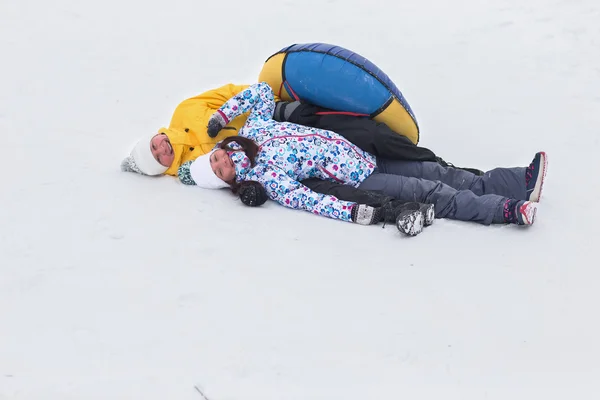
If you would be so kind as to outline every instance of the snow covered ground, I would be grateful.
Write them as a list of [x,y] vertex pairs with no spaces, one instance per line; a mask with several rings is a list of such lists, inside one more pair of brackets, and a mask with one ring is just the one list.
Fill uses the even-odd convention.
[[[281,1],[1,0],[0,5],[0,159],[4,169],[0,187],[0,399],[201,399],[195,385],[211,400],[380,399],[595,399],[600,397],[600,326],[597,309],[600,299],[598,196],[600,101],[600,6],[596,0],[443,0],[399,1],[329,0]],[[421,127],[421,143],[456,164],[484,168],[528,164],[537,150],[549,152],[549,172],[536,224],[529,229],[439,220],[416,238],[402,238],[392,225],[366,227],[334,221],[271,204],[248,210],[226,193],[183,186],[171,177],[149,178],[119,172],[119,164],[137,137],[167,125],[179,101],[226,83],[252,83],[268,55],[292,43],[317,42],[336,43],[366,56],[391,76],[413,107]]]

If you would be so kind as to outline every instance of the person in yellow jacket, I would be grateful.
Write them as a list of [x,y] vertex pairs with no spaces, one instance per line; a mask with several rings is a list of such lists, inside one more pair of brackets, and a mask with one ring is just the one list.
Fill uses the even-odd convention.
[[180,166],[186,162],[208,153],[221,141],[227,137],[237,135],[240,129],[245,123],[248,115],[244,114],[232,120],[216,137],[212,138],[207,134],[208,119],[228,100],[246,89],[249,85],[226,84],[220,87],[187,99],[182,102],[177,106],[171,119],[169,127],[162,127],[156,132],[142,138],[138,141],[127,158],[123,160],[121,166],[123,170],[127,170],[151,176],[166,174],[176,176]]
[[[184,164],[212,151],[218,143],[231,136],[236,136],[247,121],[248,113],[242,114],[231,121],[214,137],[208,134],[207,128],[210,117],[230,99],[247,89],[250,85],[236,85],[230,83],[182,101],[175,109],[168,128],[164,127],[138,140],[131,152],[121,163],[121,169],[149,176],[166,175],[177,176],[179,168]],[[298,101],[286,106],[286,102],[281,102],[284,115],[280,115],[281,119],[301,125],[331,130],[343,136],[362,149],[380,157],[401,160],[438,161],[444,166],[454,167],[435,155],[431,150],[414,145],[403,136],[394,132],[384,124],[363,118],[341,115],[332,115],[328,112],[322,113],[320,108],[309,104],[300,105]],[[483,171],[467,169],[481,176]],[[279,98],[275,95],[275,101],[280,102]],[[298,110],[293,113],[290,109]]]

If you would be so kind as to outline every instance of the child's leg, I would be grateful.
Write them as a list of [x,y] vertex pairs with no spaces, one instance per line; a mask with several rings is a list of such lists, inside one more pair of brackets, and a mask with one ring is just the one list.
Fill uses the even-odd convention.
[[[472,221],[487,225],[494,223],[507,223],[512,222],[521,224],[522,220],[504,218],[506,214],[505,205],[512,208],[508,211],[518,210],[525,202],[515,200],[511,201],[506,197],[494,194],[489,194],[478,196],[470,190],[457,190],[439,181],[433,181],[410,177],[375,172],[358,187],[363,190],[376,190],[402,201],[415,201],[423,203],[431,203],[435,205],[436,218],[445,218],[466,221]],[[510,215],[517,215],[518,211]]]
[[497,168],[487,172],[483,175],[479,176],[465,170],[442,166],[438,163],[434,162],[404,161],[387,160],[377,159],[378,170],[382,173],[418,178],[433,181],[439,181],[457,190],[469,190],[478,196],[492,194],[514,199],[527,200],[527,190],[525,176],[526,167],[504,168]]
[[387,196],[381,193],[373,191],[367,191],[361,190],[350,185],[317,178],[310,178],[300,181],[300,183],[317,193],[332,195],[341,200],[354,202],[360,204],[366,204],[375,207],[381,206],[390,201],[394,200],[391,196]]

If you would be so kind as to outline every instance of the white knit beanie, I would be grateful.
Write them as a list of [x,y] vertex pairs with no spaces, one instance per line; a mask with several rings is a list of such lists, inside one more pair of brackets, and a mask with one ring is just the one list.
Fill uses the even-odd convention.
[[210,156],[214,153],[215,149],[209,153],[196,158],[190,165],[190,175],[197,186],[208,189],[218,189],[230,187],[230,185],[221,179],[214,173],[210,164]]
[[151,151],[151,140],[157,134],[153,134],[149,137],[143,137],[137,142],[131,151],[130,155],[121,162],[121,169],[124,171],[131,171],[150,176],[162,175],[167,171],[169,167],[164,166],[157,161]]

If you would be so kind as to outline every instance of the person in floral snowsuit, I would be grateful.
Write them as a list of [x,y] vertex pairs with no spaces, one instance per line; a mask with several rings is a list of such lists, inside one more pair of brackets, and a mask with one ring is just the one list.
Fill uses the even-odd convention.
[[379,159],[354,145],[335,132],[274,120],[275,103],[272,90],[268,84],[262,82],[251,86],[225,103],[209,120],[208,132],[215,134],[237,116],[250,111],[250,115],[237,137],[231,137],[222,142],[211,152],[181,166],[179,176],[182,182],[208,188],[231,187],[235,189],[241,182],[254,181],[263,186],[270,198],[285,206],[344,221],[356,221],[361,205],[314,192],[299,182],[304,179],[317,178],[343,183],[363,190],[378,190],[401,201],[413,201],[435,204],[436,218],[446,218],[477,222],[486,225],[493,223],[511,223],[528,226],[533,223],[547,164],[545,152],[538,152],[529,167],[497,168],[481,176],[462,170],[446,168],[434,162],[418,161],[396,161]]

